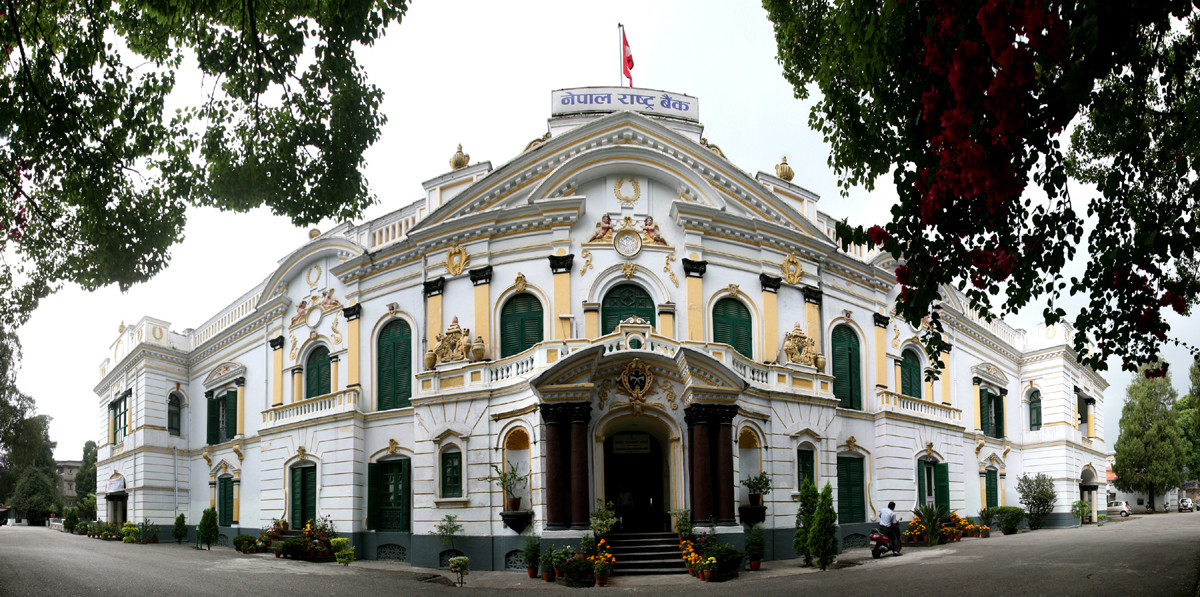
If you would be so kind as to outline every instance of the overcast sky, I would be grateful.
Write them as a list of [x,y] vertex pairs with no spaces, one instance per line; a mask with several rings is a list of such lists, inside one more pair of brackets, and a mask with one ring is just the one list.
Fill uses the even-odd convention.
[[[855,223],[878,224],[896,195],[886,184],[873,193],[857,191],[842,199],[826,162],[829,147],[807,127],[808,103],[796,100],[776,62],[773,32],[760,3],[752,0],[633,2],[613,1],[602,3],[497,1],[415,2],[402,24],[393,27],[379,44],[361,52],[370,78],[387,93],[382,107],[389,120],[378,143],[368,153],[367,178],[379,201],[362,219],[378,217],[422,197],[421,182],[445,173],[457,143],[477,162],[487,160],[497,167],[517,156],[528,142],[545,134],[552,89],[619,84],[618,22],[624,23],[635,62],[634,85],[697,96],[706,137],[743,171],[771,171],[784,154],[797,173],[793,181],[821,195],[819,210]],[[307,231],[262,210],[243,215],[223,214],[211,209],[189,210],[185,241],[173,249],[171,266],[153,280],[123,294],[111,287],[90,294],[70,286],[44,302],[20,333],[24,354],[18,385],[36,398],[39,413],[52,415],[51,433],[59,460],[78,460],[86,439],[100,440],[104,418],[93,390],[99,379],[100,367],[123,321],[130,324],[147,315],[167,320],[177,332],[202,323],[271,273],[279,260],[307,239]],[[1111,385],[1106,395],[1107,442],[1113,442],[1129,375],[1112,369],[1106,375]],[[1174,367],[1175,386],[1184,392],[1188,355],[1178,348],[1165,354]],[[1200,344],[1200,318],[1175,322],[1178,336]],[[1042,309],[1038,305],[1012,324],[1032,330]],[[1078,202],[1090,197],[1090,190],[1076,185],[1070,190]],[[322,231],[336,223],[322,222]]]

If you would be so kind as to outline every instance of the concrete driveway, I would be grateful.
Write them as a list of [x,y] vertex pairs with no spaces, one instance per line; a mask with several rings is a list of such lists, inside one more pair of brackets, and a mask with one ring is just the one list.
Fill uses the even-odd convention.
[[[688,576],[618,577],[610,580],[611,588],[592,589],[661,595],[691,595],[697,593],[859,595],[1113,595],[1194,596],[1200,552],[1200,513],[1137,515],[1096,527],[1039,531],[977,539],[931,548],[906,548],[903,557],[873,560],[865,549],[852,550],[840,556],[838,568],[824,572],[801,567],[796,559],[765,563],[761,572],[745,573],[729,583],[703,583]],[[390,562],[357,562],[350,567],[279,560],[268,554],[245,556],[223,547],[204,552],[176,544],[128,545],[68,535],[49,529],[0,526],[0,595],[36,596],[159,595],[386,595],[402,593],[505,593],[572,590],[511,572],[471,572],[465,590],[444,586],[445,574]]]

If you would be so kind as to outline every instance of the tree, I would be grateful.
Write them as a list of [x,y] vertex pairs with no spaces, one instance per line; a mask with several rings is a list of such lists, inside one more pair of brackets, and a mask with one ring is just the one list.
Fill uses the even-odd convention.
[[800,487],[797,499],[799,503],[795,523],[795,529],[793,541],[793,549],[797,556],[804,558],[804,565],[808,566],[812,565],[812,554],[809,550],[809,530],[814,519],[814,515],[819,502],[818,493],[814,483],[810,478],[805,477]]
[[30,467],[23,470],[8,502],[34,524],[43,520],[50,514],[61,510],[62,501],[57,486],[56,479],[44,470],[37,467]]
[[83,453],[81,465],[76,474],[75,479],[75,487],[77,495],[83,495],[89,493],[95,493],[96,489],[96,469],[97,447],[94,441],[88,439],[83,448]]
[[197,530],[200,543],[204,543],[211,551],[211,544],[217,540],[219,536],[219,529],[217,519],[217,512],[215,508],[208,508],[203,511],[201,520]]
[[[299,225],[355,217],[374,200],[361,173],[364,151],[377,140],[385,118],[379,110],[383,92],[370,83],[356,56],[357,47],[371,45],[407,11],[407,0],[371,0],[363,2],[295,2],[269,5],[251,0],[216,0],[201,2],[42,0],[4,3],[0,17],[0,54],[6,67],[0,74],[0,131],[0,249],[10,244],[19,258],[0,267],[0,326],[20,324],[41,299],[66,280],[91,289],[114,283],[124,290],[164,269],[171,246],[182,239],[186,206],[209,206],[241,212],[264,204]],[[196,102],[176,109],[169,97],[181,79],[196,71],[204,78],[199,92],[187,91]]]
[[4,454],[3,473],[0,477],[0,496],[8,495],[15,489],[15,485],[27,470],[36,469],[43,471],[56,483],[58,479],[57,464],[52,455],[57,442],[50,441],[48,428],[52,417],[43,414],[23,419],[16,426],[6,445],[6,453]]
[[93,521],[96,517],[96,497],[94,493],[86,493],[77,498],[76,505],[80,519],[84,521]]
[[1113,471],[1116,476],[1115,486],[1123,492],[1147,492],[1151,508],[1155,503],[1155,497],[1170,489],[1180,486],[1183,480],[1184,454],[1186,445],[1172,411],[1176,396],[1168,374],[1161,377],[1136,377],[1127,389],[1127,396],[1120,421],[1120,433],[1115,445]]
[[[7,454],[15,434],[21,423],[33,409],[33,401],[31,397],[19,391],[16,384],[17,366],[20,360],[20,344],[16,335],[9,332],[8,328],[0,325],[0,459],[7,460]],[[5,495],[0,491],[0,497]]]
[[187,531],[185,515],[182,513],[177,516],[174,522],[172,530],[172,536],[176,539],[178,544],[181,544],[187,535]]
[[1024,505],[1027,512],[1028,523],[1031,530],[1036,530],[1042,528],[1045,518],[1053,511],[1057,497],[1052,478],[1044,473],[1039,473],[1031,478],[1027,473],[1022,475],[1018,481],[1017,490],[1020,495],[1019,502]]
[[1200,474],[1200,360],[1194,360],[1189,369],[1190,387],[1189,392],[1177,400],[1173,408],[1175,417],[1179,427],[1180,434],[1189,447],[1184,453],[1185,484],[1190,483],[1195,484]]
[[809,531],[808,555],[814,559],[823,571],[836,560],[839,549],[839,544],[837,534],[837,513],[833,508],[832,488],[827,482],[820,494],[812,519],[812,525]]
[[[832,146],[829,160],[844,195],[855,185],[870,189],[889,172],[899,197],[889,222],[866,229],[842,223],[835,227],[841,245],[868,244],[891,254],[901,289],[896,313],[914,325],[929,316],[921,338],[936,368],[946,347],[940,317],[943,286],[955,286],[967,296],[970,308],[988,318],[1014,313],[1036,299],[1046,299],[1043,317],[1049,325],[1069,315],[1054,303],[1065,293],[1086,295],[1089,303],[1074,315],[1073,348],[1085,365],[1103,371],[1108,355],[1120,355],[1127,371],[1154,360],[1160,343],[1170,340],[1163,309],[1185,313],[1200,295],[1199,245],[1200,139],[1193,124],[1200,115],[1200,61],[1195,60],[1200,39],[1200,5],[1186,0],[1150,0],[1145,2],[950,0],[835,2],[827,0],[763,0],[776,34],[779,61],[798,98],[807,98],[814,87],[823,94],[811,109],[810,122]],[[1085,274],[1067,279],[1063,270],[1083,237],[1084,225],[1067,192],[1068,175],[1096,186],[1099,192],[1086,209],[1096,223],[1087,240],[1088,259]],[[1070,123],[1076,123],[1068,155],[1060,146]]]

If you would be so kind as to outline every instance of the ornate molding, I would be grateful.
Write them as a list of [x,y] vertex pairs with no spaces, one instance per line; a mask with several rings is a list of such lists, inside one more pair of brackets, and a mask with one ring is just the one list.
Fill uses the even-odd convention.
[[445,260],[444,266],[447,272],[454,277],[461,274],[469,263],[470,258],[465,249],[462,245],[455,245],[448,250]]
[[690,427],[696,423],[709,424],[731,424],[739,409],[737,405],[700,403],[693,403],[685,408],[685,421]]
[[515,292],[523,292],[526,290],[527,284],[525,276],[520,272],[518,272],[513,285]]
[[646,402],[647,396],[657,393],[657,389],[655,385],[655,377],[650,366],[639,359],[635,358],[627,364],[617,377],[617,388],[629,397],[629,403],[635,415],[641,415]]
[[803,275],[803,267],[801,262],[795,254],[789,254],[780,265],[782,278],[790,284],[795,285],[801,282]]

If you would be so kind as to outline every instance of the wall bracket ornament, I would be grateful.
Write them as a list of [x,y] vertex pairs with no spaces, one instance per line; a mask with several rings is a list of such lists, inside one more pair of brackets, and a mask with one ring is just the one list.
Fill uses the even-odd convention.
[[397,441],[393,438],[389,438],[388,442],[387,453],[390,455],[396,455],[399,451],[400,446]]
[[646,402],[646,397],[657,392],[654,375],[649,365],[635,358],[618,374],[617,383],[618,389],[623,393],[629,396],[629,403],[635,415],[641,415]]
[[446,271],[451,275],[456,276],[461,274],[469,263],[470,258],[465,249],[462,245],[455,245],[448,250],[444,264]]
[[211,452],[209,447],[202,448],[201,454],[202,458],[206,461],[207,468],[212,469],[212,459]]
[[671,268],[671,263],[677,259],[674,253],[668,253],[665,257],[665,261],[663,271],[668,274],[670,279],[676,288],[680,286],[676,275]]
[[795,254],[789,254],[784,260],[780,266],[782,276],[787,283],[795,285],[801,282],[803,275],[803,267],[801,262]]
[[588,271],[586,270],[593,268],[592,259],[592,253],[587,249],[583,249],[580,254],[585,260],[580,272],[581,277]]
[[632,263],[627,262],[622,265],[622,273],[626,279],[632,279],[636,271],[636,266]]
[[297,458],[301,460],[308,460],[308,453],[303,445],[302,445],[297,448]]

